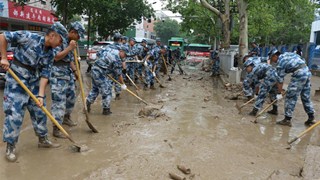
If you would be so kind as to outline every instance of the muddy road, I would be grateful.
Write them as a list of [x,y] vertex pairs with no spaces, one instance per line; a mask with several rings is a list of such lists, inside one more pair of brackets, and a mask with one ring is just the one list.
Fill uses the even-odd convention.
[[[67,140],[52,138],[52,123],[48,121],[49,138],[53,141],[63,145],[57,149],[37,149],[37,140],[31,125],[28,113],[26,113],[23,127],[17,147],[18,159],[17,163],[8,163],[5,158],[5,144],[0,142],[0,179],[60,179],[64,180],[73,179],[107,179],[132,180],[169,179],[169,172],[191,179],[266,179],[279,170],[287,174],[286,179],[300,179],[300,174],[303,167],[305,151],[310,135],[306,136],[297,144],[287,151],[287,141],[305,129],[303,124],[306,118],[301,102],[297,104],[292,128],[275,125],[275,121],[283,118],[283,102],[280,103],[280,114],[276,116],[264,115],[258,119],[258,124],[251,123],[256,119],[247,115],[252,108],[252,104],[244,108],[240,115],[235,107],[235,103],[242,104],[243,100],[230,100],[224,99],[228,92],[219,78],[210,78],[208,73],[184,66],[189,75],[178,75],[177,71],[172,77],[173,81],[167,81],[167,77],[161,77],[161,81],[167,88],[159,88],[157,83],[157,90],[140,91],[141,97],[148,102],[156,105],[160,109],[151,116],[139,116],[139,111],[146,106],[127,92],[122,92],[120,100],[113,100],[111,106],[112,116],[102,116],[101,97],[92,105],[90,120],[100,132],[94,135],[84,122],[85,117],[82,111],[82,105],[80,96],[78,97],[76,106],[72,117],[78,122],[78,126],[70,128],[64,126],[76,141],[89,147],[89,151],[80,153],[73,152],[69,146],[73,144]],[[191,169],[191,174],[185,175],[177,169],[176,165],[183,165]],[[91,85],[89,76],[83,73],[87,93]],[[0,117],[0,123],[2,129],[4,115],[1,104]],[[316,111],[319,109],[319,101],[314,101]],[[83,72],[87,69],[83,61]],[[316,83],[312,88],[318,88]],[[314,77],[313,81],[320,81]]]

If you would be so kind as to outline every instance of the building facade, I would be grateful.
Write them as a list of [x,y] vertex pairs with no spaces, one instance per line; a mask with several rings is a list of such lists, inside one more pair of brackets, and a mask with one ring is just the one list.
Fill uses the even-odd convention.
[[6,30],[13,31],[20,30],[41,31],[45,31],[58,19],[53,15],[50,0],[45,0],[41,1],[37,0],[27,0],[24,7],[19,6],[15,6],[15,1],[9,0],[0,0],[0,30]]

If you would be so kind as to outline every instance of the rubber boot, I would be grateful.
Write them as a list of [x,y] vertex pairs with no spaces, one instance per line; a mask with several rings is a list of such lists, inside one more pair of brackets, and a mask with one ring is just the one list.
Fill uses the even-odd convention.
[[292,125],[291,121],[291,117],[284,116],[286,117],[282,120],[280,121],[275,122],[277,123],[276,124],[287,126],[291,127]]
[[149,88],[154,90],[155,89],[154,84],[152,84],[149,86],[151,87]]
[[91,111],[91,104],[87,99],[86,101],[86,105],[88,113]]
[[267,113],[275,115],[278,115],[278,106],[277,105],[273,105],[273,109],[267,112]]
[[258,109],[257,108],[253,108],[253,109],[249,114],[249,115],[254,116],[256,116],[258,111]]
[[144,91],[148,90],[149,86],[148,84],[144,84],[143,90],[146,90]]
[[71,120],[70,115],[65,115],[64,117],[63,124],[64,124],[71,127],[74,126],[78,125],[77,124],[77,123]]
[[307,126],[311,126],[317,122],[314,120],[314,115],[315,114],[311,113],[309,114],[308,115],[308,119],[304,124]]
[[104,108],[103,111],[102,115],[103,114],[104,115],[108,115],[112,114],[112,111],[111,113],[110,108]]
[[15,145],[13,145],[9,143],[7,143],[6,152],[6,159],[10,162],[15,162],[17,160]]
[[173,74],[174,68],[171,69],[171,74]]
[[57,126],[53,126],[53,136],[57,138],[60,138],[65,139],[66,137],[60,130]]
[[51,142],[51,141],[48,140],[47,136],[43,136],[45,137],[39,137],[38,148],[57,148],[61,146],[60,144],[56,144]]
[[118,94],[120,93],[116,94],[115,100],[120,100],[121,98],[120,99],[120,94]]

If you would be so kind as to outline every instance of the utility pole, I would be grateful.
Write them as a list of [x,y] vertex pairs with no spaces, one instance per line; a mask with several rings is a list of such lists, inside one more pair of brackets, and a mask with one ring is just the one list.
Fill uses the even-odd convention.
[[67,13],[68,0],[64,0],[64,5],[63,18],[63,22],[62,22],[65,27],[67,24],[67,17],[68,11]]
[[90,42],[89,44],[90,40],[91,26],[91,11],[92,10],[88,9],[88,28],[87,33],[88,31],[87,38],[87,44],[88,50],[89,48]]

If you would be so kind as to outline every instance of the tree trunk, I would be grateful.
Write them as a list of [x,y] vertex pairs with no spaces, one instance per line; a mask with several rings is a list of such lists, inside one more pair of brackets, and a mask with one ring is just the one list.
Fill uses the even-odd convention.
[[227,14],[221,15],[220,17],[222,24],[223,41],[222,48],[226,49],[230,48],[230,38],[231,34],[230,27],[230,22],[229,13]]
[[242,65],[242,59],[244,56],[248,51],[248,24],[247,7],[248,5],[246,0],[238,0],[239,19],[240,20],[239,33],[239,64]]
[[228,49],[230,46],[230,39],[231,35],[230,24],[230,0],[224,0],[224,8],[225,12],[223,13],[222,13],[216,8],[212,6],[205,0],[200,0],[202,6],[206,8],[215,14],[220,18],[222,25],[223,43],[222,48]]

